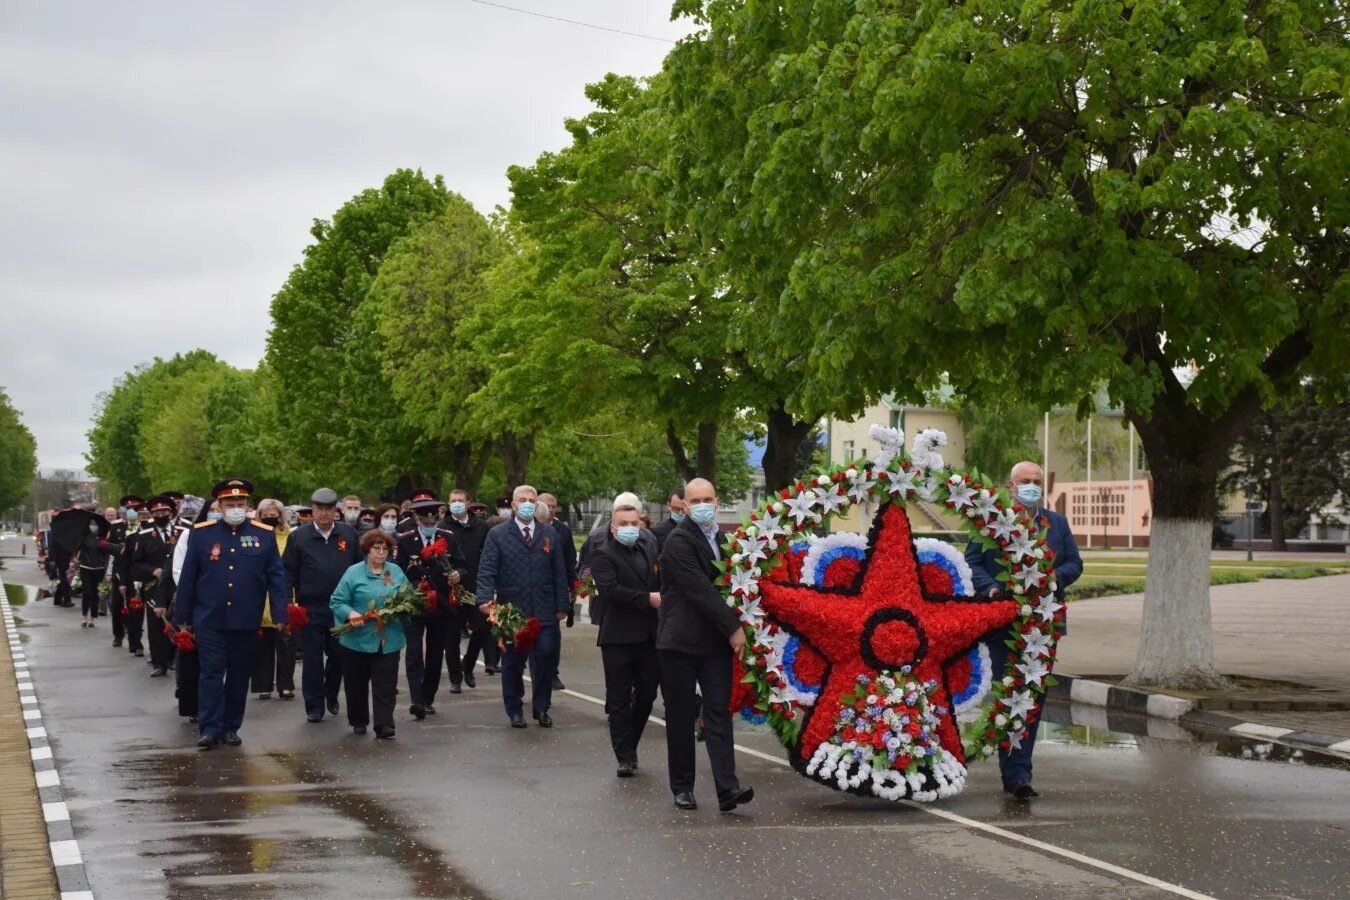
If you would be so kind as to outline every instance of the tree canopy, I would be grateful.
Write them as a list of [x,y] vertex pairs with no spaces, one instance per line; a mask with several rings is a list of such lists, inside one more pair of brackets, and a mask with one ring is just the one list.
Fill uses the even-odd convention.
[[31,432],[25,425],[4,390],[0,388],[0,511],[7,511],[24,500],[37,473],[36,442]]

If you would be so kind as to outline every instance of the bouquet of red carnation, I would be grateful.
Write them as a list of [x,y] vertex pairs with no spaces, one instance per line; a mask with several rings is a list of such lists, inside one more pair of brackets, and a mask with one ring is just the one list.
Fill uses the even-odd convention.
[[129,613],[140,611],[144,609],[144,602],[140,596],[133,596],[128,599],[125,610]]
[[579,578],[572,584],[572,592],[578,600],[589,599],[595,595],[596,587],[594,579],[589,568],[582,570]]
[[527,653],[540,634],[541,626],[537,617],[525,618],[519,609],[510,603],[497,604],[493,603],[490,607],[488,616],[493,634],[497,639],[499,647],[504,651],[509,647],[513,652],[522,654]]
[[170,624],[166,622],[165,629],[165,633],[173,643],[179,652],[186,653],[195,652],[196,648],[194,634],[185,628],[177,630],[174,630]]
[[297,603],[292,602],[288,606],[287,610],[288,614],[288,625],[293,628],[303,627],[307,625],[309,621],[308,613],[305,607]]
[[417,587],[423,594],[425,598],[425,607],[427,612],[432,612],[438,607],[438,597],[434,585],[426,578],[422,578],[418,583]]
[[371,600],[367,611],[358,623],[344,622],[332,628],[331,634],[340,635],[364,626],[370,622],[376,622],[376,633],[381,635],[381,646],[384,641],[383,631],[389,622],[397,620],[405,620],[427,611],[428,598],[421,588],[406,581],[390,595],[383,606],[376,608],[375,601]]

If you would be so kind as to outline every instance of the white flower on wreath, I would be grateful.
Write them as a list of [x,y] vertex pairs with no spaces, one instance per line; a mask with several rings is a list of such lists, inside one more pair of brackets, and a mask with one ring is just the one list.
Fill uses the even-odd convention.
[[981,489],[975,493],[971,510],[968,514],[973,517],[988,518],[995,513],[997,501],[997,495],[987,489]]
[[767,549],[770,542],[759,534],[748,533],[743,545],[745,549],[744,558],[747,564],[754,567],[760,562],[768,559]]
[[847,499],[844,495],[839,484],[832,484],[827,488],[818,489],[817,493],[822,509],[822,514],[826,515],[837,512],[845,506]]
[[1006,708],[1009,716],[1015,719],[1020,718],[1025,719],[1031,710],[1035,708],[1036,702],[1030,691],[1021,690],[1015,692],[1007,699]]
[[937,448],[947,445],[947,436],[944,431],[929,428],[922,431],[915,437],[911,454],[911,458],[914,464],[928,470],[939,471],[945,468],[945,462]]
[[1043,582],[1045,578],[1044,574],[1036,564],[1023,565],[1015,570],[1012,577],[1017,581],[1026,589],[1031,589],[1037,587]]
[[969,506],[973,506],[974,489],[967,485],[961,475],[953,475],[948,480],[947,485],[949,489],[949,502],[954,510],[959,511]]
[[984,529],[986,535],[996,540],[1010,540],[1013,532],[1017,525],[1017,514],[1010,508],[1003,508],[995,511]]
[[923,475],[923,470],[914,468],[897,471],[889,471],[885,473],[889,483],[887,490],[890,495],[901,495],[902,499],[917,490],[915,479]]
[[1035,608],[1035,613],[1042,621],[1047,622],[1051,621],[1056,611],[1063,608],[1063,604],[1059,603],[1053,594],[1045,594],[1040,600]]
[[858,503],[864,502],[877,482],[867,470],[852,473],[849,478],[849,488],[847,492],[848,498]]
[[[777,537],[786,535],[788,531],[783,522],[781,514],[771,513],[764,516],[755,526],[759,535],[769,541],[773,541]],[[779,507],[782,504],[774,504]]]
[[1026,681],[1030,684],[1040,685],[1042,679],[1049,674],[1049,670],[1039,658],[1030,658],[1019,664],[1015,667],[1021,671]]
[[1050,634],[1040,631],[1033,631],[1023,635],[1026,645],[1024,653],[1028,658],[1039,657],[1049,657],[1051,640]]
[[815,492],[809,489],[787,500],[788,515],[795,520],[796,524],[799,528],[806,522],[818,517],[812,508],[817,504],[819,498]]
[[750,596],[758,592],[757,577],[755,571],[742,568],[738,568],[731,573],[730,588],[732,592]]
[[936,502],[938,496],[938,492],[942,486],[940,479],[934,474],[930,473],[922,484],[916,487],[916,493],[919,498],[926,502]]
[[887,469],[890,464],[901,452],[904,442],[904,432],[898,429],[886,427],[879,424],[872,424],[869,429],[869,436],[878,442],[880,448],[873,457],[874,466],[879,469]]

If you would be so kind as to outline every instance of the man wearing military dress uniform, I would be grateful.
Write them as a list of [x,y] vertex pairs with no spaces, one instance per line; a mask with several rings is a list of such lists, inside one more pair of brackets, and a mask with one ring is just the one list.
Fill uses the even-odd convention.
[[[406,645],[405,668],[410,698],[410,712],[418,721],[435,712],[434,700],[441,681],[442,657],[448,666],[452,694],[462,693],[463,672],[457,639],[451,653],[446,652],[452,633],[456,636],[464,624],[453,596],[453,587],[463,582],[470,570],[454,533],[437,526],[440,504],[432,491],[418,490],[412,496],[412,510],[416,516],[414,529],[397,536],[397,557],[409,581],[418,585],[424,578],[436,593],[436,608],[414,617],[405,626]],[[451,568],[447,574],[438,563],[423,560],[422,552],[438,541],[445,541],[447,558]]]
[[145,617],[144,600],[138,591],[135,579],[131,571],[131,562],[135,555],[138,542],[148,514],[143,500],[135,496],[123,497],[127,521],[121,552],[114,563],[114,571],[120,594],[120,615],[129,653],[137,657],[144,657],[143,634]]
[[175,502],[166,495],[159,495],[148,500],[151,521],[140,529],[129,567],[130,574],[145,605],[143,613],[148,626],[147,635],[153,677],[164,677],[173,661],[174,649],[171,639],[165,633],[165,615],[171,596],[165,597],[165,576],[171,577],[172,557],[176,541],[176,532],[172,524]]
[[237,733],[242,725],[252,667],[252,652],[265,601],[271,597],[273,622],[287,625],[289,586],[271,526],[247,519],[248,499],[254,489],[250,481],[232,477],[217,484],[212,492],[222,511],[222,519],[196,524],[188,546],[174,607],[174,622],[195,628],[199,669],[199,749],[210,750],[222,743],[233,746],[242,743]]
[[[126,637],[124,614],[126,599],[123,579],[122,550],[113,560],[110,584],[110,595],[108,612],[112,623],[113,647],[121,647]],[[129,533],[134,530],[134,522],[144,504],[143,500],[135,495],[124,495],[119,501],[119,505],[124,511],[123,517],[114,520],[107,540],[124,547]]]

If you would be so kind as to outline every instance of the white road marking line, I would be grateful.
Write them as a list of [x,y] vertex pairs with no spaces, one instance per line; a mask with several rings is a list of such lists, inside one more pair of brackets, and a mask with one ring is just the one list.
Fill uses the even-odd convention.
[[66,802],[42,803],[44,819],[46,822],[65,821],[70,821],[70,815]]
[[52,747],[46,747],[34,748],[30,750],[31,759],[34,761],[53,759]]
[[58,773],[54,770],[35,771],[36,783],[39,788],[60,785],[60,779]]
[[[991,825],[921,803],[910,801],[901,801],[911,808],[977,831],[1068,859],[1072,861],[1176,895],[1194,900],[1216,900],[1211,896],[1198,892],[1052,844],[1027,837],[997,826]],[[790,769],[787,760],[735,743],[735,751]],[[565,688],[561,693],[603,707],[604,700]],[[648,721],[665,727],[665,720],[652,715]]]
[[79,865],[83,863],[77,841],[71,840],[49,842],[54,866]]

